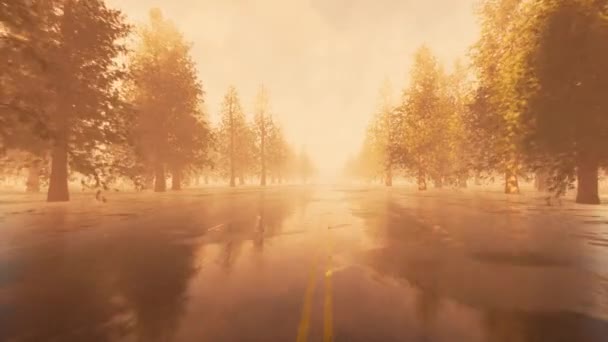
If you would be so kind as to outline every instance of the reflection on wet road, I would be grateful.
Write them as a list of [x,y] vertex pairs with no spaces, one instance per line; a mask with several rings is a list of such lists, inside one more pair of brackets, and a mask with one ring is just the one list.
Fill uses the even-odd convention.
[[608,246],[608,210],[587,206],[546,207],[533,199],[509,198],[493,194],[430,192],[422,195],[402,189],[285,188],[208,192],[198,191],[157,195],[116,194],[106,205],[82,201],[69,204],[0,204],[0,341],[411,341],[481,341],[485,342],[580,341],[606,341],[608,337]]

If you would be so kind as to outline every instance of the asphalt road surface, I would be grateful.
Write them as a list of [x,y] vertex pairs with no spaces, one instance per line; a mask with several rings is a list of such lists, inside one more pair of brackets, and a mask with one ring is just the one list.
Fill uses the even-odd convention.
[[161,194],[108,194],[108,203],[95,202],[92,195],[76,195],[73,203],[47,204],[26,196],[0,197],[0,341],[265,341],[309,341],[380,342],[403,341],[566,342],[608,341],[608,207],[566,204],[552,207],[536,196],[507,196],[496,193],[446,190],[421,193],[404,189],[319,187],[279,187],[266,189],[198,190]]

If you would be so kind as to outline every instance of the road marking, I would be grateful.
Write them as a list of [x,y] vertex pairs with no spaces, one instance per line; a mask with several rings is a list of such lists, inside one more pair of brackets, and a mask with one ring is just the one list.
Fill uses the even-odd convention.
[[209,232],[213,231],[218,230],[226,224],[224,223],[220,223],[222,224],[219,224],[207,229],[208,233]]
[[331,265],[331,255],[328,269],[325,275],[325,289],[324,312],[324,335],[323,342],[333,342],[333,317],[332,294],[332,284],[331,282],[332,270],[330,269]]
[[327,263],[325,275],[325,285],[324,308],[324,329],[323,342],[333,342],[333,307],[332,284],[331,279],[333,271],[332,268],[332,249],[331,236],[328,236],[327,241]]
[[[332,244],[328,235],[326,248],[327,264],[325,266],[324,280],[325,288],[324,295],[323,318],[323,342],[333,342],[333,302],[331,277],[333,272],[332,265]],[[307,342],[308,338],[313,299],[317,281],[317,276],[321,252],[315,256],[310,273],[306,290],[296,342]]]
[[301,318],[298,329],[298,332],[296,342],[306,342],[308,339],[308,335],[310,324],[310,318],[312,309],[312,305],[313,297],[316,285],[316,281],[318,264],[318,255],[314,259],[311,271],[309,276],[302,309]]
[[328,229],[333,229],[345,227],[353,225],[349,223],[344,223],[346,224],[340,224],[332,226],[328,226]]

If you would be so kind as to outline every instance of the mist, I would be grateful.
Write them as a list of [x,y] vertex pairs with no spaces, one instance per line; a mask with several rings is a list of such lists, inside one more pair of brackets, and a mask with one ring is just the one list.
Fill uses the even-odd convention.
[[203,1],[187,0],[164,1],[114,0],[108,3],[121,9],[135,22],[145,21],[149,8],[159,7],[193,45],[192,54],[206,93],[207,111],[216,122],[224,90],[231,84],[236,86],[242,95],[246,113],[250,115],[255,93],[261,82],[267,87],[272,97],[272,112],[280,119],[291,142],[296,146],[305,146],[319,169],[319,177],[328,181],[335,180],[348,157],[357,152],[370,117],[377,104],[377,90],[386,78],[391,80],[397,98],[406,85],[414,51],[424,42],[432,47],[440,59],[449,67],[456,57],[463,58],[478,35],[477,17],[474,12],[475,0],[458,0],[405,1],[389,0],[372,1],[320,0]]
[[606,342],[608,327],[608,0],[163,0],[0,0],[0,341],[58,341],[233,342],[237,341],[451,342]]

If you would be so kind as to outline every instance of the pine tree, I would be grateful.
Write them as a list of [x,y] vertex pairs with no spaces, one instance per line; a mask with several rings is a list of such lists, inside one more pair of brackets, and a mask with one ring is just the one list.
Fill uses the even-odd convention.
[[388,79],[384,81],[379,93],[379,104],[378,109],[373,119],[369,129],[371,148],[375,157],[379,159],[378,161],[381,166],[382,177],[386,186],[392,186],[394,170],[398,163],[398,157],[401,138],[399,131],[400,124],[399,115],[394,106],[392,96],[392,88]]
[[472,156],[466,123],[469,113],[468,105],[470,102],[470,98],[472,89],[467,70],[458,59],[454,64],[454,69],[446,80],[446,103],[448,112],[446,136],[447,134],[448,163],[449,167],[447,172],[450,183],[461,188],[467,187],[467,181],[471,167],[472,161]]
[[0,153],[8,149],[15,148],[27,148],[27,142],[34,142],[38,145],[37,139],[48,140],[48,123],[47,117],[49,90],[46,83],[53,82],[45,75],[49,68],[53,67],[49,49],[57,45],[58,39],[56,29],[60,19],[61,1],[43,0],[20,1],[0,0],[0,22],[2,26],[0,33]]
[[291,152],[291,148],[286,139],[281,126],[271,121],[270,132],[268,139],[268,170],[272,178],[280,183],[282,183],[288,173],[288,165]]
[[255,137],[255,133],[253,125],[246,121],[240,128],[238,134],[236,137],[236,146],[238,146],[235,152],[236,154],[237,177],[240,185],[246,185],[246,178],[252,174],[257,174],[256,166],[257,166],[256,160]]
[[298,156],[297,161],[297,172],[301,182],[306,183],[315,175],[316,171],[314,165],[305,148],[302,148]]
[[522,159],[520,146],[522,134],[519,119],[521,112],[519,104],[515,101],[516,91],[511,80],[511,67],[516,60],[520,48],[514,44],[515,40],[510,38],[520,34],[515,24],[521,9],[522,0],[484,0],[480,5],[481,29],[481,37],[474,47],[472,53],[473,63],[476,67],[479,86],[475,99],[471,106],[473,118],[467,121],[470,125],[469,130],[474,134],[471,142],[476,148],[477,172],[487,171],[491,172],[496,171],[505,173],[505,193],[510,194],[519,193],[518,176],[521,169]]
[[[106,168],[107,156],[105,152],[110,145],[124,142],[127,117],[117,86],[125,77],[117,61],[126,51],[123,41],[130,30],[121,12],[107,8],[103,1],[40,1],[34,0],[26,2],[2,2],[0,18],[3,24],[1,54],[3,70],[1,79],[0,108],[2,115],[0,121],[0,144],[5,148],[14,148],[32,153],[36,160],[44,159],[49,149],[52,162],[48,197],[49,201],[69,201],[68,184],[68,170],[82,173],[101,182],[102,169]],[[31,166],[30,184],[33,191],[38,187],[35,174],[40,167],[35,161]]]
[[248,138],[244,136],[249,134],[246,120],[240,102],[236,88],[231,85],[223,99],[221,110],[221,120],[218,132],[218,144],[223,166],[228,169],[227,173],[230,180],[229,184],[233,188],[236,184],[236,178],[240,175],[242,180],[243,174],[243,162],[245,151],[248,147],[242,145]]
[[69,201],[68,183],[69,163],[71,170],[93,177],[100,183],[101,170],[106,167],[106,152],[111,144],[125,142],[128,117],[118,89],[118,84],[124,80],[125,75],[117,61],[126,51],[123,41],[129,31],[129,27],[125,22],[121,12],[107,8],[102,0],[83,1],[72,0],[59,2],[52,10],[54,14],[47,17],[48,32],[52,32],[52,38],[46,40],[47,44],[45,51],[46,67],[43,80],[46,87],[43,99],[45,110],[44,122],[48,129],[48,134],[51,146],[51,170],[47,201]]
[[412,68],[410,86],[404,93],[403,102],[399,109],[404,121],[403,127],[407,154],[407,158],[404,162],[406,169],[410,170],[416,177],[419,190],[427,190],[427,180],[431,177],[439,186],[443,175],[439,172],[444,154],[444,147],[445,133],[444,128],[446,123],[445,108],[441,102],[443,89],[439,66],[430,49],[423,45],[415,54],[414,64]]
[[172,190],[181,190],[182,176],[188,169],[205,162],[210,139],[210,130],[201,110],[203,95],[202,87],[197,75],[196,68],[190,54],[191,45],[187,43],[171,21],[164,19],[159,9],[151,10],[148,25],[141,27],[139,33],[140,41],[132,57],[130,66],[134,81],[130,88],[132,101],[138,113],[137,125],[133,133],[136,138],[138,152],[144,163],[154,173],[154,191],[161,192],[166,190],[166,168],[169,167],[172,175]]
[[356,166],[355,174],[359,177],[365,180],[370,181],[374,180],[378,177],[384,178],[385,172],[383,155],[380,154],[375,143],[376,139],[374,138],[373,131],[370,127],[366,132],[364,140],[360,150],[355,164]]
[[269,111],[269,99],[267,90],[262,86],[261,86],[256,97],[254,117],[254,130],[256,137],[256,141],[258,148],[258,153],[260,165],[260,186],[266,186],[268,155],[268,141],[273,129],[272,117]]

